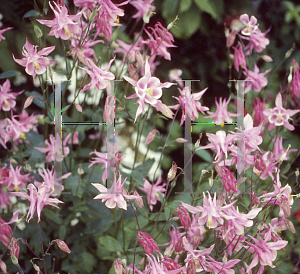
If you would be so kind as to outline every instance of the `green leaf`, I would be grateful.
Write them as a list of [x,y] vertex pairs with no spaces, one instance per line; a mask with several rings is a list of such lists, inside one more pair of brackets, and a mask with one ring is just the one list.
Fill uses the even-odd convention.
[[9,71],[4,72],[0,74],[0,79],[4,79],[17,76],[22,74],[18,71],[13,70],[9,70]]
[[165,210],[166,220],[170,217],[170,208],[166,207],[163,209]]
[[205,149],[200,149],[196,151],[195,154],[202,158],[204,160],[209,163],[212,161],[212,157],[210,153]]
[[283,6],[290,10],[293,10],[294,8],[294,3],[290,1],[283,1],[281,2]]
[[190,8],[192,4],[192,0],[181,0],[180,3],[179,9],[179,13],[187,12],[186,11]]
[[164,0],[162,6],[162,14],[165,19],[169,19],[174,20],[175,17],[177,12],[179,1],[180,0]]
[[43,215],[45,216],[53,222],[59,225],[62,225],[62,221],[58,215],[58,213],[51,210],[47,208],[44,208],[43,211]]
[[37,11],[35,10],[31,10],[27,12],[26,12],[24,16],[23,15],[23,19],[26,18],[38,16],[42,15]]
[[65,106],[61,111],[62,114],[64,112],[71,106],[67,105],[69,106]]
[[194,1],[201,11],[203,11],[209,14],[215,19],[217,19],[220,14],[220,10],[223,3],[222,1],[203,0],[194,0]]
[[81,259],[80,261],[83,269],[87,272],[85,273],[92,273],[93,271],[93,269],[97,262],[94,256],[91,254],[85,251],[83,251],[80,255]]
[[159,191],[158,193],[161,204],[163,201],[164,197]]
[[98,233],[102,233],[101,234],[105,232],[110,228],[114,221],[112,218],[107,218],[103,217],[101,218],[96,220],[92,222],[87,223],[87,227],[85,231],[86,234],[90,234],[94,235]]
[[65,225],[61,225],[63,226],[60,226],[59,231],[59,238],[60,240],[64,240],[67,232],[67,229]]
[[99,238],[99,244],[105,246],[105,248],[112,252],[123,251],[123,249],[120,243],[114,238],[108,235],[106,235]]

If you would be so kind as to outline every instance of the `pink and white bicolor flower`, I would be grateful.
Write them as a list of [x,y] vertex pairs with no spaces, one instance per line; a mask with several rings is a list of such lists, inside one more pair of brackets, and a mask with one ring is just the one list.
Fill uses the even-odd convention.
[[168,88],[175,84],[167,82],[165,83],[160,83],[160,80],[156,77],[151,76],[150,67],[147,59],[145,65],[145,75],[137,81],[134,80],[126,76],[123,76],[127,82],[128,81],[135,88],[136,94],[130,96],[125,99],[130,99],[138,97],[138,99],[135,104],[139,104],[136,115],[135,122],[138,116],[144,111],[145,107],[145,102],[155,107],[159,104],[159,99],[162,95],[162,88]]
[[37,47],[39,46],[33,46],[26,38],[26,42],[24,46],[23,45],[23,49],[22,53],[25,58],[21,59],[15,59],[14,54],[13,57],[14,61],[25,68],[26,73],[33,76],[34,83],[36,74],[39,75],[43,74],[46,70],[46,68],[56,61],[52,60],[47,60],[49,59],[43,56],[45,56],[49,55],[55,48],[55,46],[44,48],[38,52],[37,51]]
[[281,126],[282,125],[288,129],[288,130],[292,131],[296,128],[287,121],[291,118],[289,117],[292,116],[300,111],[300,110],[291,110],[289,109],[287,110],[282,107],[282,97],[280,92],[279,92],[276,97],[275,103],[276,107],[272,109],[267,109],[263,111],[263,114],[267,117],[270,124],[268,127],[268,131],[273,129],[277,126]]

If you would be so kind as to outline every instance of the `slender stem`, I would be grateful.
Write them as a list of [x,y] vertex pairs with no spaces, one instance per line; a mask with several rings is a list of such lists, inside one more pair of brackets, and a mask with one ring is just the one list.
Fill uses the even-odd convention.
[[45,274],[47,274],[46,265],[45,266],[45,261],[44,257],[45,257],[43,245],[42,240],[40,228],[39,222],[37,222],[39,236],[41,245],[42,257],[42,258],[44,269]]

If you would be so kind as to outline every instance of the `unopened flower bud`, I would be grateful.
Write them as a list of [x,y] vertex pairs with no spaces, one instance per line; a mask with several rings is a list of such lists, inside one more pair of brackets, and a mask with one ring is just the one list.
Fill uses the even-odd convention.
[[5,263],[1,260],[0,261],[0,270],[4,273],[6,274],[7,272],[7,268]]
[[199,148],[200,144],[200,140],[198,139],[195,144],[195,147],[196,149]]
[[292,215],[291,214],[291,208],[289,202],[289,200],[284,196],[282,196],[282,208],[287,215],[288,216]]
[[75,103],[75,106],[78,112],[82,112],[82,107],[78,104]]
[[159,132],[158,130],[154,129],[151,131],[150,132],[146,138],[145,144],[148,145],[152,142],[155,137],[156,133]]
[[262,55],[261,58],[266,62],[272,62],[273,60],[270,56],[266,55]]
[[293,69],[291,65],[290,68],[290,72],[288,78],[287,77],[288,83],[291,83],[292,81],[293,76],[292,73],[292,69]]
[[43,34],[40,28],[36,25],[34,25],[34,31],[37,37],[37,38],[41,38],[43,35]]
[[120,261],[118,260],[120,259],[115,259],[114,264],[114,269],[116,274],[122,274],[123,267]]
[[134,199],[139,208],[140,208],[144,207],[143,200],[142,198],[136,190],[133,190],[132,193],[132,195],[137,196],[139,197]]
[[167,117],[168,118],[172,119],[174,114],[167,105],[166,105],[162,103],[161,108],[160,106],[159,111],[161,111],[163,115]]
[[168,23],[167,30],[170,30],[174,25],[175,22],[177,22],[175,21],[179,19],[177,14],[176,17],[169,25]]
[[177,170],[177,165],[173,160],[172,166],[169,171],[167,177],[169,182],[170,181],[171,181],[175,178]]
[[11,260],[14,265],[18,265],[18,260],[13,253],[11,256]]
[[228,36],[226,40],[226,47],[230,48],[234,43],[236,36],[237,31],[236,30],[232,30]]
[[129,193],[127,189],[123,187],[122,190],[123,195],[129,195]]
[[35,96],[33,95],[32,95],[28,97],[25,102],[24,105],[23,109],[24,109],[31,105],[33,100]]
[[63,251],[69,254],[70,252],[71,254],[71,252],[66,243],[63,241],[59,239],[56,239],[56,242],[59,248]]
[[98,11],[98,9],[96,9],[90,14],[89,18],[89,22],[92,23],[93,22]]
[[185,143],[189,141],[183,138],[177,138],[175,141],[179,143]]
[[292,48],[287,51],[285,55],[285,59],[289,58],[294,50],[295,48],[295,44],[294,42]]
[[295,175],[297,178],[298,181],[299,173],[299,168],[296,168]]
[[297,233],[296,232],[295,228],[293,224],[290,220],[286,219],[284,219],[284,221],[286,225],[286,226],[288,229],[289,230],[293,233]]
[[142,247],[145,251],[147,253],[152,255],[154,251],[160,252],[159,248],[158,247],[152,237],[148,234],[144,232],[138,231],[138,239],[142,246]]
[[[20,250],[19,243],[17,239],[16,238],[12,238],[10,246],[10,255],[12,258],[12,260],[14,264],[18,264],[18,258]],[[14,263],[13,259],[15,258],[17,261],[17,263]]]
[[78,170],[77,170],[79,175],[80,175],[84,174],[84,170],[82,168],[80,163],[79,166]]
[[175,211],[177,212],[180,219],[181,223],[184,228],[188,230],[190,228],[191,224],[191,219],[188,212],[187,211],[182,205],[179,205],[177,209]]

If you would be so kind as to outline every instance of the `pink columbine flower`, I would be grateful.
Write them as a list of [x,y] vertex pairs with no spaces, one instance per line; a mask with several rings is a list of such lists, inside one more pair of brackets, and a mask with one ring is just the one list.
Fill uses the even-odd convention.
[[240,44],[236,47],[233,47],[235,53],[234,54],[234,66],[237,71],[241,70],[240,69],[240,67],[244,69],[246,69],[247,64],[246,62],[246,58],[243,50],[243,46],[239,43]]
[[36,149],[43,153],[48,153],[46,157],[46,162],[58,161],[59,162],[63,161],[63,158],[69,154],[70,150],[68,147],[66,147],[68,141],[71,135],[69,133],[66,137],[63,142],[63,153],[62,155],[62,151],[56,151],[55,148],[55,141],[60,142],[59,141],[61,140],[59,135],[58,134],[56,140],[54,136],[51,134],[49,138],[50,142],[50,144],[48,140],[45,140],[45,144],[48,146],[46,148],[36,147],[34,148]]
[[16,96],[17,96],[25,91],[24,90],[17,93],[15,92],[9,92],[10,90],[11,84],[10,86],[10,81],[7,79],[2,86],[0,84],[0,110],[8,111],[12,109],[15,110],[16,101]]
[[182,70],[178,69],[172,69],[171,71],[170,69],[169,76],[170,81],[177,81],[177,82],[182,89],[183,87],[183,82],[181,78],[182,72]]
[[215,97],[216,108],[216,112],[213,112],[207,111],[210,115],[203,117],[206,118],[214,118],[212,123],[216,123],[218,125],[223,125],[225,120],[228,123],[232,123],[233,121],[234,120],[230,117],[236,117],[240,115],[238,114],[229,113],[227,109],[228,107],[228,105],[231,99],[231,95],[226,102],[226,100],[225,98],[222,102],[222,97],[219,98],[219,105],[218,103],[216,98]]
[[191,219],[188,212],[186,210],[182,205],[179,205],[177,209],[175,210],[178,214],[180,220],[183,227],[187,230],[190,228],[191,224]]
[[278,160],[282,160],[286,161],[289,160],[289,156],[288,156],[290,152],[297,151],[297,149],[284,149],[282,144],[283,138],[277,136],[272,140],[274,144],[273,151],[274,159],[278,161]]
[[[260,29],[256,29],[258,30],[254,33],[251,33],[250,37],[246,37],[242,36],[240,37],[244,39],[250,41],[250,50],[247,50],[246,55],[251,54],[254,47],[255,51],[259,53],[263,51],[270,42],[270,40],[264,36],[270,31],[270,27],[265,33],[262,33]],[[249,49],[249,45],[245,48]]]
[[264,109],[265,100],[264,98],[262,102],[259,98],[256,98],[256,101],[253,100],[253,104],[255,109],[254,120],[254,125],[257,126],[262,123],[265,119],[265,117],[263,113]]
[[48,35],[63,39],[64,40],[68,40],[71,38],[71,34],[78,34],[80,30],[80,28],[78,24],[80,18],[83,12],[83,10],[77,14],[75,15],[68,15],[68,11],[66,7],[64,6],[58,6],[54,1],[55,7],[55,8],[52,6],[50,1],[49,0],[49,5],[53,11],[55,16],[56,17],[52,20],[43,20],[37,19],[38,22],[49,27],[51,27],[51,29]]
[[146,138],[145,143],[147,145],[148,145],[154,140],[156,133],[159,133],[159,131],[155,129],[151,130],[153,131],[150,131]]
[[155,57],[158,53],[158,55],[162,55],[166,60],[171,60],[171,55],[167,50],[167,48],[172,47],[178,47],[174,45],[173,46],[174,39],[171,33],[166,30],[166,28],[164,28],[160,22],[157,22],[154,29],[152,27],[148,27],[153,31],[154,37],[145,29],[145,31],[149,37],[149,41],[143,41],[144,44],[148,45],[149,48],[151,52],[151,56],[153,53]]
[[59,248],[63,251],[69,254],[71,253],[71,252],[69,248],[65,242],[59,239],[57,239],[55,240]]
[[208,133],[207,132],[208,140],[212,143],[198,148],[195,150],[211,148],[212,150],[216,150],[215,162],[214,163],[218,164],[221,162],[224,155],[224,153],[227,160],[228,155],[229,145],[233,144],[236,140],[237,138],[235,133],[235,135],[229,134],[226,136],[226,132],[224,131],[217,131],[216,134],[212,134]]
[[143,187],[139,187],[139,188],[147,193],[147,199],[151,212],[153,209],[153,205],[154,205],[159,201],[159,197],[158,193],[159,191],[162,195],[164,197],[166,190],[166,183],[164,183],[161,185],[160,185],[162,181],[162,175],[160,175],[160,176],[155,184],[151,185],[148,180],[144,179],[144,183]]
[[11,27],[10,27],[0,30],[0,41],[3,40],[5,40],[5,36],[4,38],[3,33],[11,29],[14,29]]
[[49,55],[55,48],[55,46],[45,48],[37,52],[37,47],[39,46],[33,46],[26,38],[26,42],[24,46],[23,45],[23,49],[22,53],[25,58],[21,59],[15,59],[14,54],[13,57],[14,61],[25,68],[26,73],[33,76],[34,84],[35,82],[35,78],[36,74],[39,75],[43,74],[46,70],[46,68],[56,61],[52,60],[47,60],[49,59],[43,56],[45,56]]
[[[35,212],[37,212],[38,220],[38,222],[40,222],[41,212],[43,208],[46,205],[50,205],[59,208],[58,206],[53,203],[63,203],[63,202],[55,198],[51,198],[49,197],[53,194],[50,188],[46,185],[42,185],[37,189],[33,184],[29,184],[26,188],[30,191],[30,195],[24,192],[13,192],[10,194],[17,196],[27,198],[30,202],[30,207],[26,219],[28,223],[33,217]],[[30,214],[30,219],[29,217]]]
[[78,67],[87,73],[91,78],[91,82],[89,84],[85,85],[81,91],[82,92],[87,91],[85,90],[90,90],[96,87],[98,90],[103,89],[107,87],[109,83],[109,80],[114,80],[115,78],[114,74],[108,71],[107,71],[110,67],[115,58],[112,59],[106,67],[107,68],[102,69],[95,65],[93,61],[92,60],[88,58],[87,61],[88,67],[92,70],[88,70],[80,67]]
[[291,83],[289,85],[290,92],[293,96],[298,98],[300,94],[300,75],[299,66],[297,62],[293,59],[292,64],[294,71],[294,72]]
[[215,164],[216,169],[218,173],[222,176],[223,184],[225,188],[226,191],[231,192],[229,191],[237,192],[237,182],[236,178],[235,178],[230,170],[226,167],[217,167],[219,166]]
[[136,94],[130,96],[125,99],[129,99],[136,98],[138,97],[138,99],[135,104],[139,104],[134,122],[136,122],[137,117],[144,111],[145,107],[145,103],[149,103],[151,105],[155,107],[158,103],[159,99],[162,95],[162,88],[168,88],[175,84],[167,82],[163,84],[159,82],[161,81],[156,77],[152,77],[148,60],[146,60],[145,67],[145,75],[140,79],[136,82],[136,81],[126,76],[123,76],[125,80],[129,82],[135,89]]
[[258,236],[259,240],[256,239],[250,235],[248,235],[254,242],[254,244],[249,242],[245,242],[251,247],[247,249],[250,253],[254,253],[254,255],[253,259],[251,263],[247,268],[247,272],[258,264],[259,261],[262,266],[270,266],[274,268],[275,266],[271,263],[276,259],[277,255],[277,250],[281,249],[287,245],[289,241],[280,240],[276,242],[267,242],[263,240],[260,236]]
[[132,18],[140,19],[144,17],[147,13],[152,12],[154,12],[156,8],[152,4],[152,2],[155,0],[134,0],[129,3],[132,5],[138,10],[137,13],[132,16]]
[[54,194],[60,195],[63,190],[64,190],[64,186],[59,182],[60,180],[68,178],[71,174],[71,172],[64,174],[62,177],[58,178],[56,172],[53,167],[51,171],[48,169],[43,168],[43,174],[40,170],[40,168],[38,172],[43,179],[43,183],[41,183],[35,180],[34,183],[36,187],[39,187],[43,185],[47,185]]
[[96,184],[92,183],[92,185],[98,189],[98,190],[103,193],[97,195],[94,199],[102,199],[102,202],[105,202],[106,207],[111,208],[111,209],[116,207],[117,204],[119,208],[121,208],[127,211],[127,204],[124,198],[129,199],[134,199],[139,198],[139,196],[122,194],[124,193],[123,187],[126,181],[127,177],[124,180],[122,184],[121,181],[122,176],[119,170],[119,178],[117,181],[117,175],[115,172],[115,177],[114,182],[110,189],[108,189],[101,184]]
[[28,174],[21,175],[20,171],[22,168],[22,166],[17,166],[15,171],[10,161],[10,168],[8,169],[9,175],[4,181],[4,182],[7,186],[7,189],[10,191],[14,191],[12,190],[18,191],[24,189],[25,185],[25,183],[31,181],[32,177],[31,179],[29,172]]
[[201,111],[204,115],[204,111],[210,110],[208,109],[210,108],[201,105],[199,101],[203,95],[207,88],[197,93],[195,93],[191,94],[189,87],[184,87],[182,90],[178,89],[181,95],[181,96],[177,97],[171,96],[176,99],[180,104],[175,105],[170,107],[170,108],[175,109],[179,108],[181,105],[182,109],[181,125],[180,123],[181,126],[185,120],[185,114],[187,114],[189,118],[193,121],[197,118],[198,118],[199,114],[198,111]]
[[252,34],[258,29],[257,19],[253,16],[252,15],[249,21],[249,16],[246,14],[244,14],[240,16],[240,21],[244,24],[244,28],[241,33],[244,35],[250,36]]
[[219,222],[222,226],[223,222],[222,216],[228,220],[229,219],[234,219],[234,217],[226,215],[222,210],[230,208],[233,204],[234,202],[228,205],[222,207],[218,205],[217,206],[216,196],[216,192],[214,193],[214,197],[213,201],[212,199],[209,192],[208,193],[208,197],[207,199],[204,192],[203,195],[203,206],[196,206],[194,207],[188,204],[182,202],[182,205],[190,212],[195,214],[200,212],[202,213],[200,218],[198,219],[198,223],[203,226],[206,222],[206,224],[208,228],[216,228]]
[[158,247],[152,237],[148,234],[144,232],[138,231],[138,240],[141,244],[143,248],[147,254],[151,254],[152,255],[154,251],[156,251],[160,253],[160,251]]
[[272,109],[267,109],[263,111],[263,114],[267,117],[270,124],[269,123],[268,129],[269,131],[273,129],[277,126],[282,126],[282,125],[289,130],[292,131],[296,128],[287,121],[291,118],[289,117],[292,116],[300,111],[300,110],[296,110],[284,109],[282,105],[282,97],[280,92],[279,92],[276,97],[275,103],[276,107]]
[[255,66],[254,71],[246,70],[248,71],[244,72],[247,77],[248,82],[247,80],[246,86],[244,91],[245,95],[247,93],[253,88],[255,92],[257,92],[261,91],[263,87],[267,86],[268,82],[267,78],[264,76],[271,71],[271,69],[267,70],[263,73],[259,73],[259,69],[255,63]]

